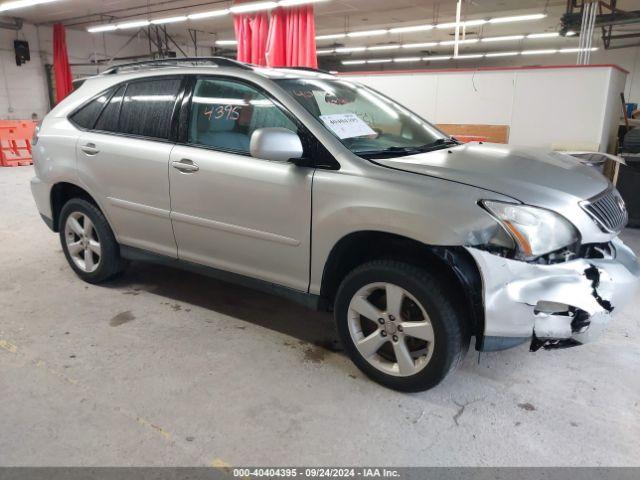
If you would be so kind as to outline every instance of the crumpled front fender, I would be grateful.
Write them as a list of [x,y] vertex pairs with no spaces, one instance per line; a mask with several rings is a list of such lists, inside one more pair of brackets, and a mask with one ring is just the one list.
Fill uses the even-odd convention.
[[485,317],[484,339],[481,343],[481,350],[498,350],[524,343],[533,337],[539,341],[535,346],[540,347],[567,346],[587,343],[598,338],[608,323],[613,313],[628,304],[640,287],[640,265],[634,253],[619,240],[614,239],[615,259],[579,259],[552,265],[539,265],[504,258],[476,248],[467,248],[477,263],[482,276]]

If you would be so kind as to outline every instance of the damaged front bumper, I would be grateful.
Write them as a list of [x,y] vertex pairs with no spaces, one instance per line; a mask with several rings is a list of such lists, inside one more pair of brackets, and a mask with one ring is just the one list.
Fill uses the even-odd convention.
[[482,276],[485,317],[484,337],[478,348],[483,351],[502,350],[530,341],[532,351],[541,348],[559,348],[592,342],[600,336],[606,327],[613,312],[623,308],[636,294],[640,287],[640,265],[634,253],[617,238],[612,242],[616,253],[612,259],[578,259],[563,263],[548,265],[533,264],[504,258],[476,248],[467,248],[479,267]]

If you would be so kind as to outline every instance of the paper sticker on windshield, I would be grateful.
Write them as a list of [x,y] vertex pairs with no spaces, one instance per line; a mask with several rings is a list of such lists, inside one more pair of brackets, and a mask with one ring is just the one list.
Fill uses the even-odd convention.
[[347,114],[341,114],[323,115],[319,117],[325,124],[329,128],[341,139],[353,138],[363,136],[376,135],[376,132],[370,128],[368,124],[355,114],[351,113]]

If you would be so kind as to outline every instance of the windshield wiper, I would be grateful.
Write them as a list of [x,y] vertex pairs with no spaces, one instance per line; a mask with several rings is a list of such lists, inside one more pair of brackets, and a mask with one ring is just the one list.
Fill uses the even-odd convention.
[[379,150],[363,151],[353,152],[364,158],[379,158],[414,155],[424,152],[420,147],[406,147],[394,146]]
[[459,145],[462,143],[457,140],[451,137],[446,138],[440,138],[433,142],[416,148],[420,151],[425,152],[432,151],[441,148],[447,147],[453,145]]
[[454,145],[460,145],[460,142],[452,138],[442,138],[430,143],[422,146],[414,147],[408,147],[394,146],[379,150],[355,152],[358,155],[364,158],[383,158],[413,155],[429,152]]

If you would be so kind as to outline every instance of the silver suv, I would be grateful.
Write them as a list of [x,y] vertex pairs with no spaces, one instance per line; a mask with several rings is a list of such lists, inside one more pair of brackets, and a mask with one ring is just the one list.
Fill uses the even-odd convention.
[[88,80],[45,118],[35,140],[33,192],[42,219],[58,234],[71,268],[87,283],[105,282],[121,272],[127,259],[162,262],[287,296],[312,308],[333,311],[344,349],[363,372],[382,385],[407,392],[435,387],[460,361],[474,336],[477,351],[501,350],[527,342],[532,350],[561,348],[590,342],[602,332],[614,310],[619,310],[638,291],[640,268],[634,253],[616,237],[628,221],[624,203],[615,188],[599,173],[571,157],[546,150],[520,149],[494,144],[460,144],[405,107],[366,86],[321,72],[304,69],[264,69],[220,58],[152,62],[117,67]]

